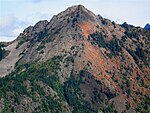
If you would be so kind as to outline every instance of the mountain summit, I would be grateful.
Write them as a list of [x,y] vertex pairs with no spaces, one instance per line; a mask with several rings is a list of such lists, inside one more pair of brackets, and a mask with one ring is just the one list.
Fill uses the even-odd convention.
[[145,25],[144,29],[150,30],[150,24],[149,23]]
[[149,104],[150,100],[149,79],[150,81],[150,50],[149,52],[150,44],[150,31],[139,27],[138,28],[127,24],[127,23],[120,25],[114,22],[104,18],[100,15],[96,15],[81,5],[77,5],[68,8],[57,15],[54,15],[50,21],[42,20],[37,23],[33,26],[30,26],[23,31],[14,41],[0,44],[0,77],[0,112],[14,112],[31,113],[35,112],[62,113],[108,113],[112,112],[119,113],[125,112],[130,113],[143,112],[148,113],[150,110]]

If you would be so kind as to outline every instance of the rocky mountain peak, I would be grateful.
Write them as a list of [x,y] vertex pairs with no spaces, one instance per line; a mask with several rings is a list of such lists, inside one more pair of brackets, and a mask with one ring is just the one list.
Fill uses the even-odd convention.
[[74,113],[82,113],[116,112],[120,113],[124,112],[131,113],[141,112],[148,113],[150,109],[148,105],[150,101],[149,80],[150,82],[150,60],[149,55],[150,31],[142,28],[135,27],[126,23],[120,25],[99,15],[97,16],[82,5],[76,5],[69,8],[55,16],[48,22],[47,20],[40,21],[33,26],[30,26],[24,30],[24,32],[20,34],[16,40],[5,46],[0,47],[0,54],[2,54],[0,65],[0,77],[5,77],[0,80],[0,112],[26,112],[30,113],[35,112],[45,112]]
[[[77,6],[73,6],[67,9],[71,12],[70,14],[72,14],[77,18],[82,21],[88,21],[89,20],[94,21],[96,19],[96,15],[92,12],[83,6],[81,5],[75,5]],[[66,9],[66,11],[67,11],[67,10]],[[73,15],[71,15],[71,16],[72,16]]]
[[150,30],[150,24],[148,23],[147,23],[144,28],[145,29]]
[[81,5],[75,5],[73,6],[72,6],[68,8],[64,11],[60,13],[59,14],[54,16],[53,18],[61,19],[62,18],[75,18],[81,21],[90,20],[94,20],[95,17],[96,19],[96,15],[83,6]]
[[[98,20],[99,16],[97,16],[92,12],[86,8],[82,5],[76,5],[72,6],[68,8],[64,11],[56,15],[54,15],[50,21],[49,23],[47,20],[42,20],[41,22],[41,20],[34,25],[35,26],[30,26],[26,28],[23,32],[24,33],[21,33],[17,39],[21,39],[25,36],[30,37],[30,39],[35,37],[36,36],[40,33],[44,32],[53,33],[58,33],[56,32],[61,31],[61,28],[68,29],[72,28],[73,26],[73,29],[77,26],[83,27],[81,25],[86,22],[89,24],[92,24],[90,23],[97,25],[99,23]],[[91,30],[93,26],[94,25],[90,25]],[[102,17],[99,19],[103,19]]]

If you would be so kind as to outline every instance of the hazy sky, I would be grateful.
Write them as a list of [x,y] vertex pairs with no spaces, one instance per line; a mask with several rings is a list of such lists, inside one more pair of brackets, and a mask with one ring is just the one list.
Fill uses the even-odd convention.
[[83,5],[87,8],[92,11],[96,14],[100,14],[101,15],[105,18],[107,18],[118,23],[121,23],[126,22],[135,26],[139,26],[144,27],[146,23],[150,23],[150,7],[149,9],[150,4],[150,0],[0,0],[0,41],[9,41],[15,39],[27,26],[32,25],[33,25],[40,20],[45,20],[45,19],[49,21],[54,14],[58,14],[60,12],[64,10],[68,7],[74,5],[82,4]]

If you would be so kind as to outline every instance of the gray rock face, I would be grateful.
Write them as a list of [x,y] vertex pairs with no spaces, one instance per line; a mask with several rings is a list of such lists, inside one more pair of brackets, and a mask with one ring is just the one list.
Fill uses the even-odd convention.
[[38,21],[40,22],[36,23],[34,27],[33,26],[32,34],[37,34],[45,30],[46,26],[48,23],[48,21],[46,20],[42,20],[44,21]]
[[0,111],[1,113],[4,108],[4,99],[2,97],[0,100]]
[[5,48],[5,50],[6,50],[10,51],[9,55],[6,57],[1,61],[0,62],[0,77],[3,77],[7,75],[14,70],[15,65],[16,63],[21,57],[20,52],[21,54],[26,47],[26,43],[23,44],[20,48],[16,49],[16,48],[18,41],[14,41],[14,42]]

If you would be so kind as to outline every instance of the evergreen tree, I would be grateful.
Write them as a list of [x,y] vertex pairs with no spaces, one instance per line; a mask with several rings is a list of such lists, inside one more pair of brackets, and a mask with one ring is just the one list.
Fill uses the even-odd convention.
[[1,43],[0,46],[0,61],[3,59],[4,55],[4,48],[3,50]]

